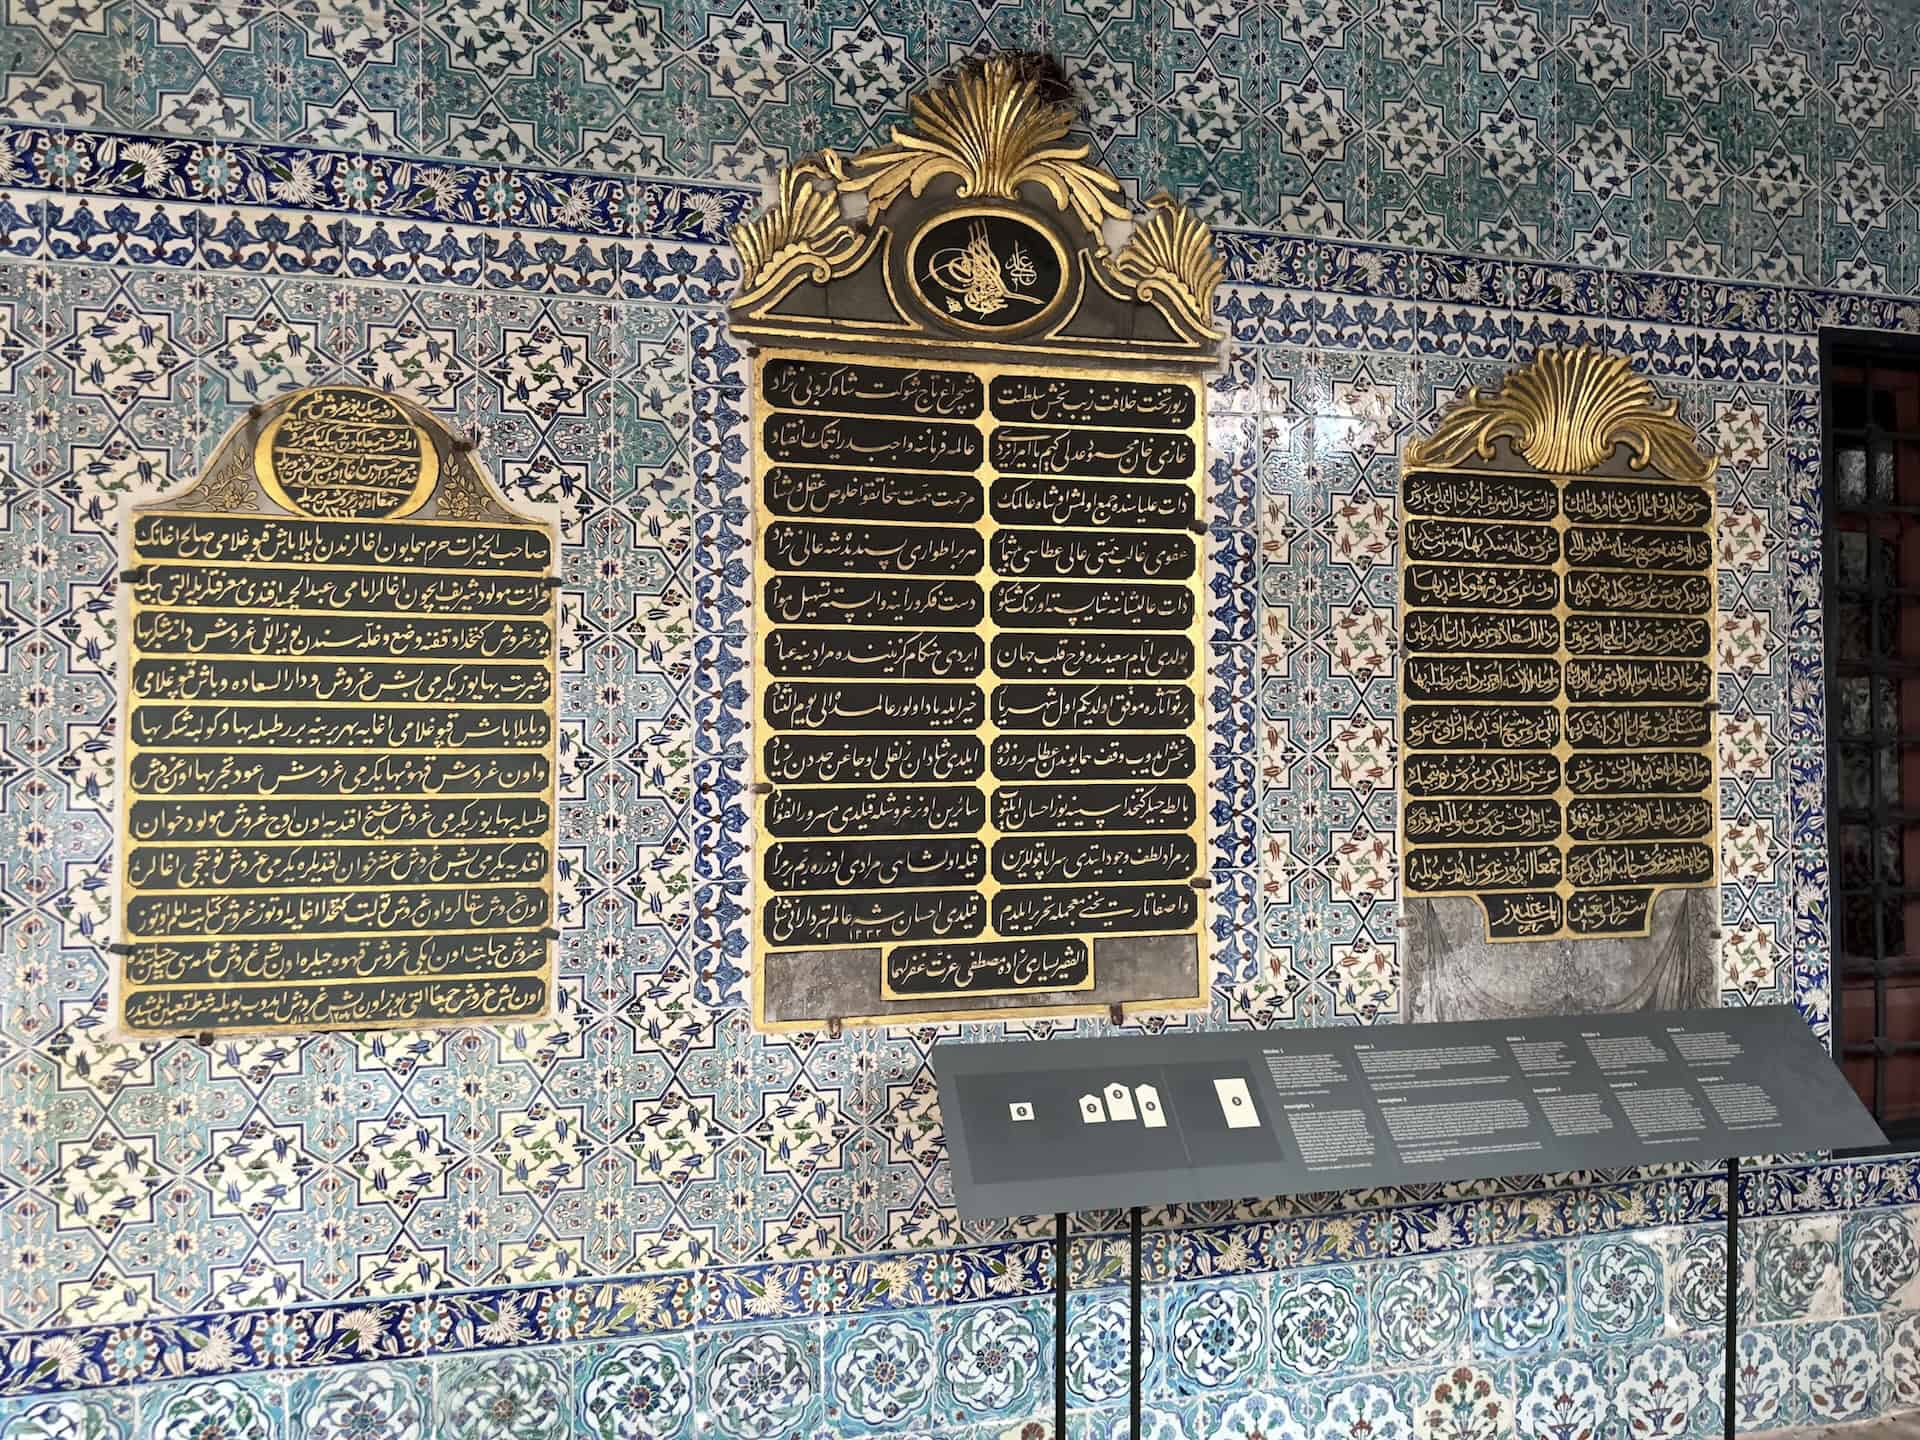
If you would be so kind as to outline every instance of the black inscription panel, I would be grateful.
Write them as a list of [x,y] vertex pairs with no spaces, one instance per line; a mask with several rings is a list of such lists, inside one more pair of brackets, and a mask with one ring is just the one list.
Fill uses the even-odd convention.
[[[1188,940],[1199,990],[1203,794],[1201,609],[1201,391],[1198,382],[968,364],[919,365],[770,353],[759,359],[755,422],[761,470],[756,777],[761,783],[757,956],[858,949],[878,955],[881,999],[937,1013],[942,997],[1027,996],[1052,1004],[1096,986],[1096,946]],[[1534,654],[1558,648],[1536,635]]]
[[1403,597],[1408,607],[1427,607],[1482,611],[1551,611],[1558,601],[1559,579],[1552,569],[1483,564],[1457,565],[1409,563],[1403,573]]
[[982,569],[984,558],[980,535],[969,529],[911,526],[877,526],[779,521],[768,527],[763,540],[773,566],[799,571],[869,575],[975,575]]
[[976,634],[950,631],[815,629],[788,627],[770,632],[765,651],[767,672],[773,675],[834,678],[943,679],[979,674],[985,652],[984,640]]
[[[383,397],[364,397],[351,412],[326,409],[323,390],[298,400],[267,427],[278,492],[325,515],[141,511],[131,524],[131,647],[122,884],[125,1024],[141,1033],[368,1027],[509,1019],[541,1013],[548,1003],[555,779],[553,537],[540,526],[347,513],[416,493],[408,469],[434,450],[429,436],[395,439],[405,414]],[[329,468],[327,450],[358,448],[353,466]]]
[[768,943],[778,946],[862,945],[895,941],[977,936],[984,930],[986,903],[979,891],[969,889],[952,891],[855,893],[838,892],[820,895],[775,895],[763,909],[763,933]]
[[1037,634],[1009,633],[995,636],[992,655],[995,673],[1009,678],[1040,679],[1156,680],[1192,676],[1194,661],[1194,643],[1187,635]]
[[1083,939],[1059,940],[1006,940],[975,943],[895,946],[886,953],[883,983],[887,993],[902,999],[936,1000],[957,995],[1039,993],[1083,989],[1092,978],[1090,945]]
[[1017,733],[996,736],[991,747],[991,765],[996,778],[1004,780],[1047,780],[1064,775],[1079,779],[1186,778],[1193,776],[1198,763],[1195,742],[1190,734],[1110,735],[1089,734],[1069,735]]
[[1714,499],[1703,488],[1694,485],[1634,482],[1594,478],[1567,482],[1563,508],[1567,520],[1582,524],[1610,524],[1667,527],[1698,530],[1711,525]]
[[1649,478],[1471,470],[1416,470],[1403,478],[1402,851],[1408,895],[1471,895],[1481,902],[1491,940],[1646,934],[1652,901],[1663,888],[1710,883],[1714,876],[1714,549],[1712,496],[1704,487]]
[[1404,763],[1403,785],[1407,796],[1552,795],[1562,784],[1561,761],[1553,753],[1436,752],[1410,756]]
[[994,479],[990,492],[991,511],[996,522],[1012,525],[1043,525],[1138,529],[1189,526],[1195,519],[1195,493],[1191,484],[1179,483],[1103,481],[1014,476]]
[[1409,517],[1423,516],[1460,519],[1486,524],[1504,521],[1549,522],[1560,513],[1559,489],[1552,477],[1527,474],[1495,475],[1422,470],[1403,478],[1403,509]]
[[1190,686],[1174,684],[1053,683],[1002,684],[994,690],[991,708],[993,723],[1001,730],[1160,730],[1191,727],[1196,717],[1195,694]]
[[1112,577],[1121,579],[1184,580],[1193,577],[1197,562],[1197,547],[1190,536],[1148,533],[1108,534],[1003,528],[993,537],[992,556],[994,573],[1007,576]]
[[1187,631],[1193,626],[1197,610],[1193,589],[1160,584],[1113,583],[1098,585],[1069,582],[1019,581],[998,582],[993,588],[991,611],[996,625],[1007,629],[1066,628]]
[[994,828],[1001,834],[1082,831],[1190,830],[1197,818],[1194,789],[1191,785],[1166,783],[1111,784],[1074,784],[1058,785],[1011,785],[998,788],[993,797]]
[[1403,711],[1404,739],[1410,750],[1552,750],[1559,744],[1563,729],[1561,712],[1556,706],[1520,705],[1471,709],[1449,704],[1408,704]]
[[1420,700],[1538,700],[1555,698],[1561,688],[1561,665],[1550,658],[1524,658],[1520,659],[1412,656],[1408,661],[1404,689],[1409,698]]
[[976,884],[985,876],[986,848],[978,839],[941,837],[901,841],[827,840],[811,842],[780,842],[764,848],[761,878],[772,889],[790,891],[885,889]]
[[1404,622],[1408,651],[1426,651],[1432,655],[1549,655],[1561,647],[1561,624],[1554,614],[1496,614],[1468,611],[1412,611]]
[[906,368],[850,362],[828,363],[786,358],[770,360],[762,374],[762,392],[768,403],[782,409],[824,411],[876,416],[963,419],[981,414],[984,388],[979,376],[948,368]]
[[766,686],[762,714],[768,725],[777,729],[875,731],[884,733],[905,730],[975,730],[984,722],[984,694],[978,685],[958,683],[928,684],[908,687],[881,683],[781,681]]
[[1710,620],[1618,615],[1575,615],[1568,618],[1565,633],[1567,650],[1575,656],[1612,656],[1705,658],[1711,653],[1713,630]]
[[764,506],[773,515],[851,520],[892,520],[973,524],[981,518],[984,503],[973,475],[921,474],[799,466],[776,466],[768,470],[760,488]]
[[985,610],[982,587],[972,580],[929,580],[776,574],[767,581],[762,591],[766,616],[770,623],[880,627],[978,626]]
[[975,735],[829,735],[781,734],[769,740],[764,752],[766,774],[776,783],[811,784],[909,782],[946,782],[978,779],[984,768],[984,746]]
[[995,471],[1043,476],[1071,475],[1149,480],[1176,480],[1192,476],[1196,465],[1196,443],[1190,435],[1083,429],[1063,425],[1045,426],[1008,425],[995,428],[990,455]]
[[1410,559],[1462,563],[1488,563],[1503,562],[1528,565],[1551,565],[1560,551],[1560,540],[1552,526],[1511,522],[1440,519],[1417,519],[1409,522],[1404,533],[1405,556]]
[[1192,386],[1179,382],[1134,382],[1106,378],[1091,379],[1060,375],[1006,373],[994,378],[991,388],[991,411],[997,419],[1042,424],[1060,424],[1185,431],[1191,428],[1197,417],[1197,396]]
[[762,429],[762,443],[769,459],[777,461],[957,472],[970,472],[980,464],[982,439],[977,426],[936,421],[914,422],[863,417],[857,420],[832,415],[769,414]]

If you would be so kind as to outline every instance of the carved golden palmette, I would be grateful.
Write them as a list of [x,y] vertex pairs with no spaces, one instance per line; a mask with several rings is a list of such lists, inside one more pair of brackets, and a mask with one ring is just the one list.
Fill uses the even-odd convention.
[[1404,455],[1407,468],[1456,465],[1473,457],[1491,459],[1495,440],[1507,438],[1527,461],[1545,472],[1584,472],[1604,463],[1622,441],[1630,445],[1633,468],[1652,466],[1673,479],[1705,484],[1715,465],[1695,449],[1693,432],[1676,417],[1677,403],[1658,399],[1650,382],[1633,370],[1627,360],[1584,348],[1544,351],[1527,365],[1509,374],[1497,391],[1486,393],[1476,386],[1427,439],[1410,442]]
[[1140,299],[1163,299],[1204,338],[1219,339],[1222,333],[1211,321],[1212,297],[1225,269],[1214,248],[1211,230],[1190,211],[1162,192],[1149,200],[1150,212],[1112,262],[1113,275],[1134,287]]
[[1025,66],[1007,57],[993,57],[947,84],[911,101],[912,127],[893,131],[892,144],[845,159],[827,150],[822,162],[848,190],[867,192],[874,211],[882,210],[904,192],[918,196],[936,176],[957,176],[961,198],[1015,198],[1022,184],[1044,187],[1059,208],[1071,211],[1087,229],[1097,231],[1103,220],[1128,216],[1118,181],[1085,161],[1088,146],[1063,144],[1073,114],[1045,97]]
[[214,511],[253,511],[260,507],[251,467],[237,460],[220,469],[213,470],[203,482],[183,497],[181,504],[185,508],[202,509]]
[[495,508],[482,483],[470,469],[456,465],[443,470],[436,498],[436,513],[443,518],[459,520],[473,520],[482,518]]
[[[888,145],[846,156],[830,149],[782,170],[773,205],[731,232],[743,265],[741,287],[733,303],[736,319],[761,320],[803,281],[821,285],[852,275],[865,266],[896,224],[888,210],[899,201],[916,199],[940,182],[949,183],[954,201],[1033,205],[1042,191],[1080,237],[1067,237],[1109,285],[1161,310],[1186,345],[1219,340],[1211,321],[1212,299],[1224,271],[1207,224],[1166,194],[1155,196],[1119,254],[1111,254],[1101,234],[1106,221],[1133,218],[1118,180],[1088,159],[1089,146],[1066,141],[1073,117],[1063,78],[1035,56],[997,55],[973,63],[912,103],[910,123],[894,129]],[[850,196],[865,197],[865,218],[850,221],[841,205]]]
[[839,195],[827,170],[816,162],[804,162],[781,171],[778,199],[763,215],[737,225],[731,235],[742,261],[742,286],[735,303],[746,304],[775,292],[798,272],[821,284],[863,261],[878,236],[863,237],[841,214]]

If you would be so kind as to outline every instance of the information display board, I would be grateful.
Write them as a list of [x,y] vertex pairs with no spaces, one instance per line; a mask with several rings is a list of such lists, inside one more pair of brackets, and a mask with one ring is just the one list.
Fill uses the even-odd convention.
[[1509,377],[1498,396],[1473,395],[1430,439],[1410,447],[1403,483],[1402,838],[1408,898],[1462,895],[1478,900],[1492,941],[1647,936],[1654,899],[1667,888],[1711,885],[1716,880],[1714,499],[1710,465],[1690,448],[1691,438],[1624,361],[1589,351],[1554,351]]
[[392,396],[332,386],[293,395],[229,439],[203,484],[177,501],[136,512],[130,523],[129,620],[120,1007],[130,1033],[361,1028],[536,1016],[548,1009],[555,769],[555,610],[552,532],[504,512],[442,429]]
[[959,1213],[967,1219],[1148,1206],[1640,1165],[1722,1161],[1734,1156],[1875,1147],[1886,1140],[1798,1012],[1780,1006],[1535,1019],[935,1046],[933,1058]]
[[1204,776],[1202,719],[1199,382],[1185,377],[1128,378],[968,363],[888,365],[768,351],[756,363],[761,485],[758,777],[762,783],[758,952],[762,966],[834,948],[859,947],[879,966],[883,999],[932,1003],[956,998],[1091,990],[1100,958],[1133,937],[1177,937],[1198,957]]

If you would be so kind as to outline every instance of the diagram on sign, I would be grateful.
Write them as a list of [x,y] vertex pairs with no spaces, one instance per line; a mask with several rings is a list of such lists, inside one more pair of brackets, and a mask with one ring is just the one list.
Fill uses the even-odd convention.
[[1149,1084],[1136,1085],[1130,1090],[1125,1084],[1114,1083],[1105,1086],[1103,1091],[1083,1093],[1078,1101],[1081,1123],[1086,1124],[1101,1124],[1111,1122],[1137,1122],[1148,1128],[1164,1128],[1167,1123],[1157,1089]]

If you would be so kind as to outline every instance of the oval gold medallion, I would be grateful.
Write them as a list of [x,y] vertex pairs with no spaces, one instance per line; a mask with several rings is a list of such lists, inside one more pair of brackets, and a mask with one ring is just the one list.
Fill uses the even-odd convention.
[[263,429],[254,451],[258,476],[268,493],[289,511],[318,518],[395,518],[409,515],[425,503],[437,479],[438,455],[428,435],[393,397],[374,390],[342,386],[321,388],[299,398]]
[[944,216],[914,235],[907,257],[907,269],[915,298],[945,323],[976,332],[1012,332],[1032,329],[1051,317],[1066,296],[1069,276],[1066,254],[1057,237],[1014,211],[983,205]]

